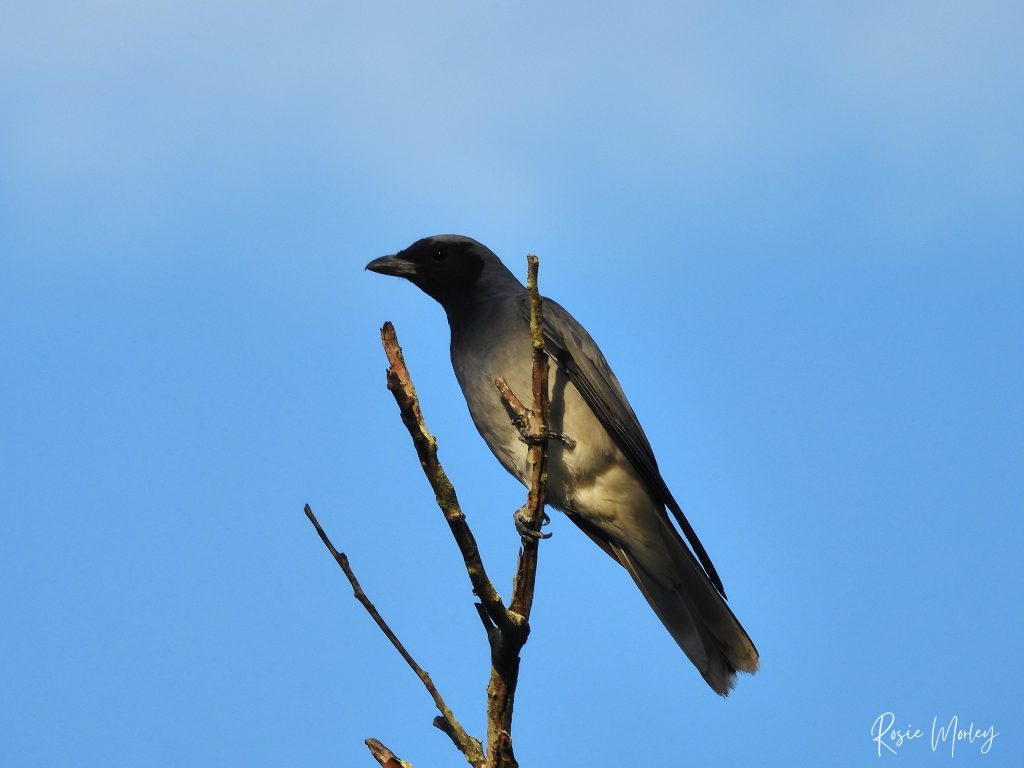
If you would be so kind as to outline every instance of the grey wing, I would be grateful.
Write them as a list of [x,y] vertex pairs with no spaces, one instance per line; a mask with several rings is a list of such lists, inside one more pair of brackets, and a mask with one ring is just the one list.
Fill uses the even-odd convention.
[[[583,327],[563,308],[553,300],[544,298],[542,311],[544,338],[547,353],[566,374],[588,405],[653,492],[671,511],[713,585],[725,597],[725,592],[721,580],[710,558],[660,473],[650,444],[618,381],[597,345]],[[524,296],[522,309],[527,318],[530,312]]]

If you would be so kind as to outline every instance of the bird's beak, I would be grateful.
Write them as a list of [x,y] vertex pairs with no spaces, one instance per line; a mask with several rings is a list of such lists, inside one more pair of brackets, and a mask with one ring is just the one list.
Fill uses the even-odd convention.
[[412,262],[404,258],[399,254],[386,256],[375,259],[366,265],[365,269],[374,272],[386,275],[410,278],[416,275],[416,265]]

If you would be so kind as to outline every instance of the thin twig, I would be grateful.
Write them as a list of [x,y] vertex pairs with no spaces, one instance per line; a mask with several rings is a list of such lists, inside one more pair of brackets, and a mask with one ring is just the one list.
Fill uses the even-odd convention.
[[411,764],[399,758],[389,749],[378,740],[370,738],[365,740],[365,743],[372,755],[383,768],[412,768]]
[[345,554],[337,550],[323,529],[308,503],[304,511],[324,544],[348,579],[353,589],[355,598],[360,602],[384,634],[419,678],[430,695],[446,724],[442,730],[449,736],[471,765],[481,765],[484,759],[480,742],[468,735],[455,717],[434,685],[430,676],[414,659],[388,625],[364,592]]
[[[549,395],[548,390],[548,358],[544,350],[542,316],[542,299],[538,290],[538,258],[531,254],[528,258],[528,271],[527,286],[530,302],[530,324],[533,353],[533,370],[532,381],[533,407],[530,420],[532,434],[529,443],[529,460],[531,468],[531,481],[525,514],[527,527],[539,532],[545,503],[547,472],[547,455]],[[528,621],[533,603],[539,544],[538,539],[526,539],[523,543],[516,574],[511,609]]]
[[[532,411],[526,408],[509,386],[503,376],[495,379],[495,384],[508,411],[513,424],[520,433],[521,440],[528,444],[538,439],[538,432],[531,429],[532,417]],[[547,434],[547,439],[560,441],[569,450],[576,448],[576,440],[566,433],[557,433],[550,430]]]
[[[513,753],[511,737],[512,716],[520,666],[520,651],[527,640],[536,580],[539,537],[524,536],[518,561],[510,612],[519,619],[515,627],[522,631],[510,632],[504,630],[491,636],[492,668],[488,689],[488,729],[487,746],[488,765],[497,768],[516,768],[518,764]],[[523,432],[528,446],[528,457],[531,468],[531,479],[524,515],[526,528],[539,533],[545,502],[548,429],[548,359],[544,350],[542,326],[542,302],[537,285],[538,259],[529,254],[527,287],[530,303],[530,324],[533,355],[532,377],[533,409],[529,413],[502,378],[495,382],[514,424]]]
[[514,619],[506,609],[500,595],[486,573],[475,538],[467,523],[458,501],[457,495],[438,458],[436,440],[426,427],[415,390],[392,324],[387,321],[381,329],[381,337],[390,365],[387,371],[387,385],[399,406],[402,419],[413,441],[424,472],[435,494],[435,500],[443,513],[462,555],[474,592],[480,600],[492,622],[500,628],[514,631]]

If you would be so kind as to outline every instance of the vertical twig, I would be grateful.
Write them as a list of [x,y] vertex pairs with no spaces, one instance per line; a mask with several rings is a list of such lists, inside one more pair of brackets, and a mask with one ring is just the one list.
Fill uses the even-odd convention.
[[[529,460],[531,467],[531,480],[525,517],[529,528],[539,532],[546,498],[548,422],[549,403],[548,376],[549,361],[544,348],[542,317],[542,300],[538,288],[538,276],[539,260],[531,253],[528,257],[528,270],[527,287],[530,303],[530,326],[533,355],[532,382],[533,404],[529,445]],[[532,608],[538,562],[539,538],[528,537],[524,539],[517,567],[511,610],[528,621]]]
[[[511,729],[520,662],[520,652],[529,635],[529,617],[532,609],[538,561],[539,537],[523,536],[509,614],[517,619],[513,631],[503,629],[491,634],[492,668],[488,689],[488,717],[487,764],[496,768],[516,768],[518,764],[512,750]],[[528,414],[526,435],[531,473],[531,480],[524,515],[528,529],[539,532],[545,501],[548,428],[548,360],[544,350],[542,326],[542,300],[538,291],[538,259],[532,253],[528,258],[527,288],[530,302],[530,326],[533,356],[532,376],[533,410]],[[521,414],[526,410],[502,379],[495,383],[513,413]]]

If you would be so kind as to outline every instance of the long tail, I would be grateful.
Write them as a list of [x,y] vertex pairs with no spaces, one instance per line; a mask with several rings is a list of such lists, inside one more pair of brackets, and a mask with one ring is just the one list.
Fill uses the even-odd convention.
[[647,572],[629,552],[616,545],[611,547],[616,558],[627,570],[663,624],[712,689],[725,697],[734,685],[737,671],[756,672],[759,665],[759,655],[748,635],[673,528],[669,525],[664,539],[674,566],[671,573],[661,573],[659,577]]

